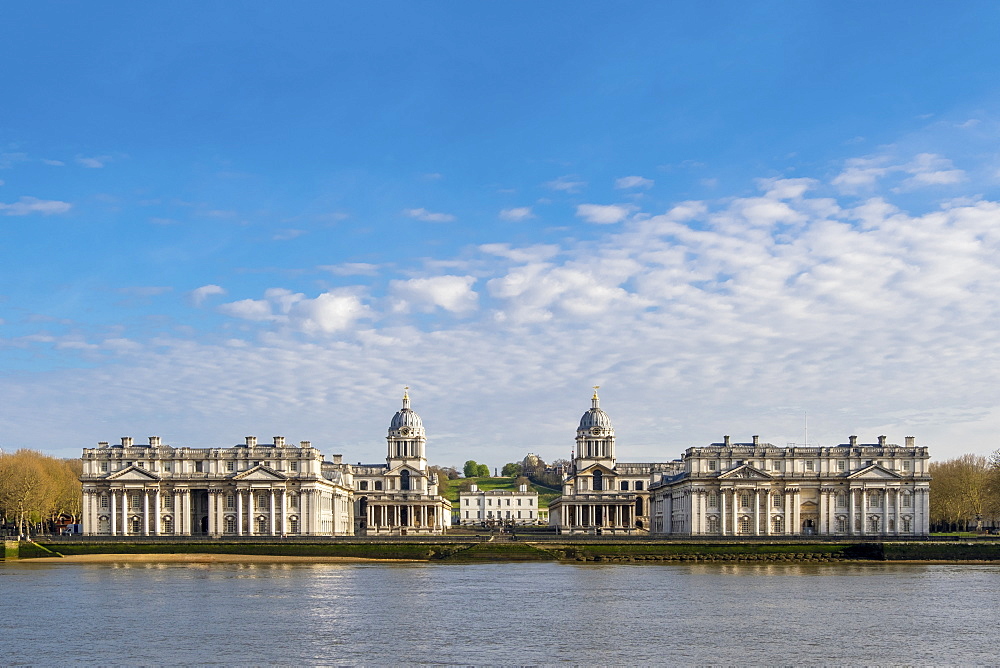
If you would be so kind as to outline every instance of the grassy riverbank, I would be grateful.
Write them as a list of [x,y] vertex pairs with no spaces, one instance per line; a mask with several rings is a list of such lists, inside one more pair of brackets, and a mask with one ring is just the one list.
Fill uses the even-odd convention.
[[480,539],[438,541],[364,541],[337,539],[328,541],[223,542],[200,541],[180,542],[103,542],[72,541],[21,543],[19,553],[21,559],[102,555],[231,555],[327,559],[476,562],[515,561],[620,562],[679,562],[698,561],[721,562],[771,562],[864,560],[869,561],[967,561],[1000,562],[1000,542],[920,542],[890,543],[810,542],[788,543],[751,542],[731,543],[720,542],[622,541],[576,539],[548,541],[487,541]]

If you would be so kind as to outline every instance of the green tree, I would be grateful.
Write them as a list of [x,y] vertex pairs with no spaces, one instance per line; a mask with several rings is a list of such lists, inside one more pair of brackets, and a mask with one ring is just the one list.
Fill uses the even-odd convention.
[[522,469],[521,464],[512,462],[504,465],[501,472],[504,477],[517,477],[521,475]]
[[467,478],[476,477],[479,473],[479,466],[475,460],[469,460],[465,462],[463,470],[464,476]]
[[488,465],[484,464],[479,464],[477,468],[477,477],[490,477],[490,470]]

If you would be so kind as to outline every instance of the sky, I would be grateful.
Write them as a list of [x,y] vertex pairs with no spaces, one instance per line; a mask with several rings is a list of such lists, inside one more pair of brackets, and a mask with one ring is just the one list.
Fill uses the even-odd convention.
[[595,384],[616,430],[619,461],[664,461],[721,439],[825,446],[914,436],[938,460],[1000,448],[1000,4],[987,2],[661,2],[81,3],[39,1],[5,7],[0,72],[0,446],[72,457],[98,442],[157,435],[175,447],[229,447],[249,435],[304,440],[349,462],[384,459],[386,430],[406,386],[427,430],[429,463],[459,467],[469,458],[496,468],[533,452],[547,460],[568,457]]

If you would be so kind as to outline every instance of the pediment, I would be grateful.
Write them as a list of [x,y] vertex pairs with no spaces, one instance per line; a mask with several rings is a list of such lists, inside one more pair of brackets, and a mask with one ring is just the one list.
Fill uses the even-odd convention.
[[286,476],[270,468],[263,465],[259,465],[233,476],[233,480],[246,481],[281,481],[288,480]]
[[901,479],[900,475],[883,467],[876,464],[877,465],[871,465],[847,476],[848,479],[857,480],[890,480]]
[[744,464],[721,474],[717,477],[720,479],[734,479],[757,480],[773,480],[772,476],[747,464]]
[[417,469],[404,463],[386,471],[385,476],[397,476],[401,475],[403,471],[408,471],[411,476],[425,476],[426,472]]
[[113,480],[127,482],[144,482],[159,481],[160,477],[142,468],[132,465],[122,470],[107,476],[107,480]]
[[595,463],[577,472],[576,476],[587,475],[592,475],[599,470],[604,476],[611,475],[616,475],[616,471],[614,469],[599,463]]

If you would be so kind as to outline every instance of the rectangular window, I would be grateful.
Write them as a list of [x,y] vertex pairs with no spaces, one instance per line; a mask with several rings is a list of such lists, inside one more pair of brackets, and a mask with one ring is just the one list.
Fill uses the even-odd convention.
[[533,499],[528,498],[528,505],[531,506],[533,505]]
[[623,491],[628,491],[628,482],[623,480],[620,484],[620,489]]
[[643,491],[644,485],[643,481],[636,481],[635,484],[635,490],[639,491]]
[[520,506],[522,505],[522,499],[518,498],[517,501],[517,505]]
[[100,498],[100,507],[105,509],[109,507],[109,499],[107,495],[102,495]]
[[108,472],[108,462],[101,462],[100,465],[100,470],[103,474]]
[[235,462],[231,461],[227,461],[225,467],[226,471],[229,472],[233,472],[235,469]]
[[780,494],[776,494],[771,498],[773,498],[772,505],[776,508],[780,508],[782,505],[782,498]]
[[715,461],[708,461],[708,469],[709,471],[713,471],[717,470],[717,462]]
[[910,462],[908,461],[903,461],[902,464],[902,468],[905,472],[910,470]]
[[809,460],[805,461],[805,470],[809,472],[813,471],[814,469],[814,463],[812,460]]
[[482,511],[477,511],[477,519],[481,519],[482,515]]
[[837,471],[840,472],[845,472],[846,470],[846,461],[844,460],[838,460],[837,463]]
[[506,505],[509,506],[511,505],[511,501],[508,497],[508,499],[506,499]]
[[171,464],[169,463],[164,463],[163,466],[163,470],[167,472],[170,472],[171,470]]
[[227,494],[225,502],[227,510],[233,510],[235,507],[235,496],[232,494]]
[[289,470],[293,472],[298,472],[298,462],[294,461],[293,461],[289,463]]
[[166,510],[172,510],[173,506],[173,494],[167,493],[161,497],[163,501],[163,508]]
[[202,461],[196,461],[195,464],[195,472],[198,473],[204,472],[204,465]]

